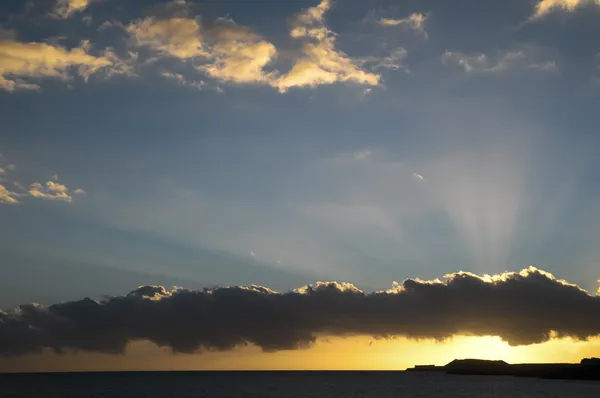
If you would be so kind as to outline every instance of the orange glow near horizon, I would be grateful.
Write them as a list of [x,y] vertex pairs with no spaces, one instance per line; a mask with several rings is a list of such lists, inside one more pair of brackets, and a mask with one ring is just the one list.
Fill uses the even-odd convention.
[[541,362],[579,362],[583,357],[598,356],[600,352],[600,339],[594,339],[587,342],[578,342],[570,339],[554,340],[537,345],[513,347],[495,337],[476,337],[458,336],[446,342],[408,340],[403,338],[388,340],[375,340],[370,337],[353,337],[320,339],[311,349],[265,353],[256,347],[250,346],[227,352],[211,352],[200,354],[173,354],[148,342],[136,342],[131,344],[126,355],[119,356],[103,354],[85,353],[58,355],[48,351],[42,354],[10,359],[0,359],[0,372],[38,371],[167,370],[401,370],[419,364],[443,365],[454,359],[474,358],[505,361],[510,363]]

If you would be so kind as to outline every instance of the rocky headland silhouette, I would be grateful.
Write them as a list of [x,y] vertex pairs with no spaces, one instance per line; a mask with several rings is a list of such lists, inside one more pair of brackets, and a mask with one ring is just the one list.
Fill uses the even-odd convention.
[[600,380],[600,358],[585,358],[579,363],[552,363],[510,364],[504,361],[499,360],[459,359],[454,360],[444,366],[426,365],[418,365],[405,371],[413,372],[442,372],[447,374],[462,375],[488,375],[543,378],[548,379],[598,380]]

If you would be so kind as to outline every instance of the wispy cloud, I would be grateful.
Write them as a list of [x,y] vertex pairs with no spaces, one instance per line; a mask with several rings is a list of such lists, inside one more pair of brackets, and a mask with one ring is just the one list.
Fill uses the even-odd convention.
[[167,72],[160,73],[164,78],[175,81],[178,85],[197,89],[201,90],[205,87],[206,83],[201,80],[197,81],[193,81],[186,79],[184,75],[179,73]]
[[424,179],[423,175],[419,174],[415,172],[413,175],[414,178],[419,181],[423,181]]
[[425,23],[428,19],[428,15],[421,13],[414,13],[409,16],[405,18],[398,19],[386,18],[382,17],[377,21],[379,25],[386,27],[398,27],[413,30],[417,32],[427,38],[428,34],[425,29]]
[[545,72],[557,73],[559,69],[555,61],[551,60],[539,60],[540,56],[533,48],[528,48],[511,51],[500,51],[494,55],[490,55],[483,53],[466,54],[461,52],[447,51],[441,56],[441,62],[446,65],[453,65],[461,68],[468,73],[501,73],[511,69],[524,68],[534,69]]
[[371,157],[373,153],[372,150],[367,148],[359,151],[354,154],[354,158],[357,160],[363,160],[367,159]]
[[366,66],[368,65],[371,70],[376,71],[383,69],[392,70],[394,71],[403,70],[410,74],[410,70],[404,63],[409,53],[402,47],[398,47],[393,49],[389,55],[381,57],[365,57],[360,60],[360,64]]

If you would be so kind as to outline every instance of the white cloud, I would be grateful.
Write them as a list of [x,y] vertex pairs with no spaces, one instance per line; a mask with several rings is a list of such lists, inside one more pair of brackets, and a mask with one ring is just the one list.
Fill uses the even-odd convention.
[[298,14],[292,23],[292,28],[290,34],[292,38],[305,41],[300,54],[290,71],[272,83],[283,93],[293,87],[315,87],[320,85],[344,82],[370,86],[377,86],[380,82],[380,76],[361,69],[358,61],[354,60],[335,48],[336,35],[324,25],[324,15],[331,7],[331,2],[327,0],[322,0],[319,5],[307,9]]
[[253,257],[256,257],[256,254],[252,251],[250,251],[250,255]]
[[421,13],[414,13],[409,16],[405,18],[400,19],[380,18],[378,21],[379,25],[386,27],[397,27],[414,30],[426,38],[429,37],[425,29],[425,23],[428,18],[428,15]]
[[80,188],[76,188],[74,191],[75,194],[85,194],[88,193],[84,190]]
[[419,181],[423,181],[424,179],[424,177],[422,175],[415,172],[413,175],[413,177]]
[[537,19],[542,17],[550,13],[555,10],[563,10],[569,12],[573,12],[578,8],[583,6],[595,4],[600,6],[600,0],[541,0],[536,4],[532,18],[533,19]]
[[543,71],[555,73],[560,73],[560,69],[555,61],[547,61],[549,62],[537,63],[533,63],[529,65],[530,68],[537,69]]

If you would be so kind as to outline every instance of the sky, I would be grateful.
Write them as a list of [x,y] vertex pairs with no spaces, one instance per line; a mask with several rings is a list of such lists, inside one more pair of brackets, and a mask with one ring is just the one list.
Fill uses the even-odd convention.
[[574,361],[600,352],[599,298],[600,170],[597,105],[600,95],[600,0],[415,1],[300,0],[296,1],[8,0],[0,6],[0,371],[139,369],[225,369],[404,368],[422,362],[442,364],[464,354],[513,361]]

